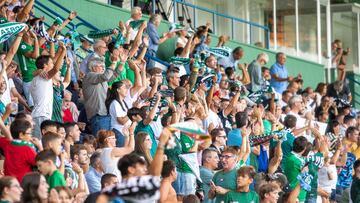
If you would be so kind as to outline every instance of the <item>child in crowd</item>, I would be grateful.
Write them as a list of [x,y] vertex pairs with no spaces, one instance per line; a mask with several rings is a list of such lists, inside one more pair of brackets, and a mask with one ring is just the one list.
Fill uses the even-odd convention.
[[256,174],[256,173],[255,169],[251,166],[242,166],[237,172],[237,186],[236,191],[231,191],[227,192],[225,198],[225,202],[231,203],[244,202],[255,203],[259,203],[259,198],[258,194],[254,191],[250,191],[250,183],[251,185]]
[[17,120],[13,121],[10,127],[11,134],[5,126],[2,120],[0,118],[0,128],[2,133],[6,137],[0,137],[0,148],[4,154],[5,158],[4,165],[4,171],[5,175],[12,176],[16,177],[20,183],[22,179],[27,173],[32,171],[32,167],[36,165],[35,161],[36,151],[34,150],[42,150],[41,144],[39,140],[32,137],[32,124],[25,120]]
[[60,173],[55,164],[56,160],[56,154],[51,150],[45,150],[36,155],[36,164],[40,173],[46,177],[47,182],[49,186],[49,191],[53,188],[57,187],[58,186],[65,186],[66,184],[64,176]]

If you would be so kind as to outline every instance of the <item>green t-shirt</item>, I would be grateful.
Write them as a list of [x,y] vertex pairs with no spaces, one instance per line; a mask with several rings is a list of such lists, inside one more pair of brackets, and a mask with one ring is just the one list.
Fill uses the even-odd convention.
[[[297,177],[301,172],[301,171],[305,164],[305,160],[299,155],[293,152],[291,152],[290,155],[285,158],[286,159],[286,163],[284,166],[284,173],[288,179],[289,184],[291,188],[292,189],[293,189],[300,183]],[[302,189],[301,189],[300,193],[298,197],[300,201],[301,202],[305,201],[306,195],[306,191]]]
[[311,191],[307,192],[307,194],[306,198],[312,198],[317,197],[318,181],[318,170],[323,166],[324,162],[324,158],[322,153],[318,152],[314,154],[315,153],[310,152],[308,156],[312,156],[311,161],[309,161],[308,170],[309,168],[309,175],[310,173],[313,177],[313,179],[310,184],[311,186]]
[[244,202],[249,203],[259,203],[259,197],[257,193],[253,191],[245,192],[241,192],[231,191],[227,193],[226,192],[225,201],[223,202],[230,203],[240,203]]
[[175,136],[174,135],[176,145],[175,146],[173,149],[166,149],[165,152],[166,155],[169,160],[173,160],[175,163],[177,168],[180,172],[187,173],[192,173],[192,171],[191,169],[185,161],[178,156],[181,154],[183,154],[188,153],[191,148],[192,148],[195,141],[191,138],[188,136],[181,133],[180,136],[181,137]]
[[58,186],[66,186],[66,182],[64,176],[57,170],[55,170],[52,175],[51,175],[46,178],[47,180],[47,182],[49,186],[49,191],[53,188],[54,188]]
[[18,49],[17,54],[19,61],[20,68],[24,83],[25,82],[31,82],[33,78],[33,72],[38,69],[37,68],[35,63],[36,59],[29,58],[24,55],[26,53],[30,51],[31,52],[33,51],[34,47],[30,45],[25,43],[26,42],[21,42]]
[[[131,83],[134,84],[135,75],[133,71],[133,70],[130,69],[128,63],[126,62],[123,70],[116,79],[108,82],[109,87],[110,86],[114,83],[121,80],[126,79],[130,80]],[[108,67],[112,64],[111,58],[111,54],[108,50],[105,54],[105,66]],[[119,64],[120,63],[115,64],[118,66]]]
[[61,82],[60,86],[57,86],[53,85],[53,105],[52,120],[55,121],[63,123],[62,110],[62,106],[63,96],[64,86],[62,82]]
[[[238,164],[235,167],[235,168],[227,172],[225,172],[222,170],[221,170],[216,173],[215,174],[212,180],[216,186],[220,186],[226,189],[233,190],[233,191],[237,189],[236,188],[237,184],[236,185],[237,177],[237,170],[244,165],[244,161],[242,160],[240,160]],[[216,203],[220,203],[225,200],[225,196],[227,195],[216,194]]]
[[[293,143],[295,139],[295,137],[292,133],[288,132],[286,135],[286,136],[281,144],[281,146],[283,154],[283,158],[281,162],[281,166],[283,170],[286,164],[286,157],[290,155],[292,151]],[[272,139],[271,139],[270,144],[270,148],[275,148],[278,142]]]
[[135,135],[139,132],[146,132],[150,137],[152,141],[152,146],[150,150],[150,153],[153,158],[154,156],[156,151],[157,145],[156,138],[154,133],[150,125],[146,125],[146,127],[143,122],[144,121],[140,121],[136,127],[135,130]]

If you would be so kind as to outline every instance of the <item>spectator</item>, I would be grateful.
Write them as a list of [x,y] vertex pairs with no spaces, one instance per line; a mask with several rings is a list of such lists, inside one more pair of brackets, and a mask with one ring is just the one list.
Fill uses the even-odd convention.
[[161,173],[161,177],[163,178],[161,182],[160,191],[161,196],[160,197],[160,202],[177,202],[177,198],[176,193],[174,189],[171,184],[175,181],[177,177],[176,166],[174,162],[170,160],[168,160],[164,162],[163,168]]
[[276,63],[272,65],[270,71],[271,75],[271,79],[270,83],[277,93],[282,94],[288,86],[288,82],[292,81],[293,79],[293,77],[288,75],[288,72],[286,66],[285,68],[286,56],[284,53],[280,52],[276,54]]
[[[92,59],[89,63],[90,72],[86,74],[83,80],[83,88],[85,102],[85,106],[86,114],[91,123],[92,132],[95,136],[99,130],[101,129],[110,130],[110,118],[106,109],[105,102],[108,87],[107,82],[117,77],[117,70],[120,66],[116,67],[114,62],[108,69],[104,70],[104,61],[97,59]],[[115,62],[118,59],[114,59]]]
[[88,54],[86,58],[83,59],[81,64],[80,65],[80,70],[83,75],[85,75],[90,71],[92,71],[92,68],[89,63],[90,61],[95,59],[96,58],[100,60],[105,60],[104,55],[105,57],[105,52],[107,51],[107,47],[105,42],[102,40],[98,40],[94,43],[93,48],[94,46],[94,52],[90,54]]
[[24,190],[21,197],[21,202],[38,202],[47,201],[48,199],[48,194],[49,186],[44,176],[37,172],[31,172],[33,173],[28,173],[23,179],[21,183],[21,186]]
[[275,183],[269,183],[265,184],[261,185],[259,191],[260,201],[262,203],[274,203],[278,202],[279,197],[279,193],[281,190],[279,186]]
[[[301,172],[303,168],[305,165],[305,161],[302,157],[306,149],[306,145],[307,141],[305,137],[301,136],[298,137],[294,139],[293,149],[290,155],[286,157],[285,158],[284,173],[288,179],[291,189],[294,190],[300,183],[297,177]],[[301,190],[298,194],[298,198],[300,202],[306,201],[305,200],[306,194],[306,190]]]
[[33,78],[31,85],[30,91],[34,102],[34,107],[32,112],[32,116],[35,124],[34,129],[34,134],[37,138],[41,138],[40,126],[43,121],[52,118],[53,108],[53,87],[52,79],[59,71],[63,62],[63,59],[65,55],[66,49],[63,44],[60,49],[60,55],[58,60],[54,63],[50,56],[41,56],[36,59],[36,66],[41,72],[41,74]]
[[[159,35],[157,29],[158,28],[160,24],[162,19],[161,15],[157,14],[152,14],[149,20],[149,22],[147,28],[147,33],[149,36],[150,41],[149,42],[149,46],[148,51],[147,53],[151,56],[156,57],[156,55],[158,48],[159,44],[160,44],[173,37],[175,33],[163,33],[162,37],[159,37]],[[152,64],[148,66],[151,68],[154,67],[154,64]]]
[[337,99],[341,99],[349,102],[349,104],[352,100],[352,96],[349,88],[347,84],[342,81],[336,80],[338,81],[336,81],[328,86],[327,91],[327,96],[332,97]]
[[356,202],[360,201],[360,196],[358,192],[360,187],[360,160],[356,160],[354,164],[354,176],[353,181],[351,187],[351,193],[350,191],[351,196],[351,200],[352,202]]
[[94,43],[94,41],[88,37],[87,36],[83,36],[81,39],[81,46],[76,49],[75,52],[78,65],[79,64],[81,64],[84,59],[88,57],[87,56],[93,53],[92,43],[93,45]]
[[76,143],[80,141],[80,132],[81,134],[79,127],[76,123],[72,122],[74,123],[67,123],[63,124],[65,125],[66,136],[65,139],[68,143],[70,146],[70,148],[74,146],[75,144]]
[[211,136],[212,142],[213,143],[209,146],[215,149],[219,157],[226,146],[227,136],[224,130],[225,129],[220,128],[216,128],[212,130],[210,134]]
[[258,55],[256,60],[255,60],[249,65],[248,70],[250,76],[251,84],[250,82],[250,87],[249,89],[253,92],[255,92],[262,89],[265,84],[264,83],[265,81],[262,75],[262,69],[261,67],[265,65],[268,61],[269,59],[267,54],[263,53],[262,53]]
[[32,171],[32,167],[36,165],[35,161],[36,151],[35,145],[39,150],[43,150],[41,144],[39,140],[35,138],[32,138],[32,129],[31,125],[28,121],[22,120],[16,120],[11,124],[10,131],[5,127],[3,122],[0,119],[0,127],[2,134],[6,136],[0,138],[0,147],[4,154],[5,159],[4,164],[4,175],[16,177],[19,182],[21,182],[22,178],[27,173]]
[[0,178],[0,197],[1,201],[13,203],[17,202],[21,200],[21,195],[23,191],[23,190],[20,185],[16,178],[9,176],[5,176]]
[[225,68],[230,67],[234,68],[233,69],[237,68],[234,66],[239,63],[238,62],[244,55],[244,51],[242,47],[236,47],[232,52],[230,56],[226,58],[220,58],[222,59],[218,60],[218,64]]
[[123,146],[125,147],[120,148],[116,147],[116,141],[115,134],[111,131],[105,131],[103,130],[99,131],[98,136],[98,143],[100,147],[102,150],[100,155],[102,164],[104,171],[104,173],[111,173],[117,176],[120,182],[121,176],[120,172],[117,167],[117,163],[120,158],[127,154],[131,153],[134,149],[134,138],[133,125],[127,132],[123,131],[125,135],[129,137],[128,145]]
[[103,169],[100,158],[100,154],[99,152],[95,152],[95,153],[91,155],[90,160],[90,167],[88,171],[86,172],[85,176],[86,180],[89,190],[90,193],[93,193],[101,191],[101,178],[103,175]]
[[138,155],[142,157],[143,157],[147,164],[148,165],[150,165],[151,162],[153,157],[152,157],[151,153],[152,141],[149,135],[150,134],[148,134],[144,132],[140,132],[136,134],[135,139],[135,148],[134,152]]
[[227,192],[225,198],[225,202],[230,202],[239,201],[250,202],[259,203],[259,197],[255,191],[250,191],[250,184],[252,183],[256,173],[255,169],[251,166],[245,166],[240,168],[237,172],[238,173],[237,180],[237,186],[236,191],[231,191]]
[[[139,21],[142,17],[142,12],[140,7],[136,6],[131,9],[131,15],[130,19],[126,21],[125,26],[129,26],[130,24],[130,22],[135,21]],[[134,40],[137,34],[137,31],[135,29],[131,29],[130,34],[130,40]]]
[[349,148],[349,152],[355,155],[356,159],[359,159],[360,157],[360,146],[358,145],[359,143],[359,130],[355,127],[351,126],[346,130],[344,144],[346,144]]
[[55,164],[56,160],[56,154],[51,150],[45,150],[37,154],[37,155],[35,160],[38,167],[39,172],[47,178],[47,182],[49,186],[49,190],[56,187],[57,186],[65,186],[65,179],[63,175],[58,171]]
[[206,203],[212,203],[216,201],[214,200],[209,200],[208,195],[213,177],[216,169],[218,168],[219,162],[219,157],[217,152],[216,149],[210,148],[206,149],[202,152],[202,165],[200,168],[200,175],[202,182],[202,188],[204,192],[204,197],[203,202]]
[[[117,176],[113,174],[109,173],[105,173],[107,174],[102,175],[101,180],[101,190],[103,190],[105,188],[109,188],[113,186],[117,185],[118,181],[119,183]],[[96,192],[92,193],[86,198],[86,199],[84,203],[93,203],[97,202],[97,200],[99,196],[101,193],[101,191]]]

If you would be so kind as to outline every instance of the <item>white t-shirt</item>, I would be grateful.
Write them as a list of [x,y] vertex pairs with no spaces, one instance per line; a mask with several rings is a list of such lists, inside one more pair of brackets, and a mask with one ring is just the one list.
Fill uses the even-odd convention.
[[103,148],[100,154],[100,159],[104,170],[104,174],[106,173],[110,173],[116,175],[118,179],[119,183],[120,182],[122,177],[120,172],[118,168],[117,169],[117,164],[120,158],[121,157],[112,158],[111,156],[112,148]]
[[[114,128],[122,133],[122,130],[124,126],[117,122],[117,117],[123,117],[127,115],[127,111],[133,107],[133,102],[135,102],[139,96],[138,93],[131,97],[130,88],[127,94],[127,95],[121,103],[121,104],[117,101],[115,100],[111,102],[109,109],[109,113],[111,117],[111,128]],[[131,126],[131,122],[129,119],[128,121],[125,125]]]
[[[318,170],[318,179],[319,187],[326,191],[326,192],[331,193],[331,190],[336,188],[337,178],[338,180],[336,166],[333,164],[332,164],[327,167],[325,166]],[[331,174],[332,174],[333,178],[331,181],[329,178],[328,173]]]
[[205,120],[204,124],[204,128],[207,130],[211,123],[213,124],[215,128],[220,127],[222,127],[222,123],[220,118],[219,117],[216,113],[209,109],[209,112],[207,118]]
[[34,77],[31,83],[30,92],[34,102],[34,107],[32,113],[32,117],[34,118],[43,116],[49,119],[51,119],[52,115],[53,105],[53,88],[52,79],[48,80],[45,79],[39,76],[35,76],[37,77]]
[[158,138],[159,138],[161,133],[163,129],[163,127],[161,123],[161,119],[159,115],[157,119],[157,120],[153,122],[149,122],[151,123],[149,124],[154,133],[155,137]]
[[[111,128],[115,128],[117,130],[122,133],[122,128],[123,130],[124,125],[121,125],[117,120],[118,117],[123,117],[127,115],[128,108],[129,109],[130,109],[132,105],[128,102],[126,100],[126,97],[121,103],[121,105],[117,100],[113,100],[111,104],[110,103],[109,113],[111,117]],[[131,123],[131,122],[129,119],[125,125],[130,125]]]

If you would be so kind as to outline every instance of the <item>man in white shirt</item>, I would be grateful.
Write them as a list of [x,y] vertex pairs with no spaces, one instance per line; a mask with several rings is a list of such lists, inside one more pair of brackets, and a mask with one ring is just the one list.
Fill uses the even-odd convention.
[[231,67],[235,69],[235,66],[238,61],[244,56],[244,52],[243,48],[240,47],[236,47],[232,52],[232,54],[228,57],[220,58],[220,60],[218,60],[218,64],[224,67],[224,68]]
[[50,56],[40,56],[36,59],[36,63],[37,69],[42,70],[42,71],[39,75],[35,76],[31,83],[30,92],[34,102],[34,108],[33,106],[32,116],[35,124],[34,129],[34,136],[41,139],[41,132],[40,127],[41,123],[45,120],[50,120],[52,116],[53,100],[53,86],[52,79],[55,75],[60,69],[63,63],[63,60],[66,53],[66,47],[61,43],[59,47],[60,55],[58,60],[54,63]]
[[[130,19],[126,21],[125,26],[126,24],[126,28],[130,23],[130,22],[140,20],[142,16],[142,13],[141,8],[136,6],[131,9],[131,17]],[[132,29],[130,33],[130,40],[134,40],[137,34],[138,30],[136,30]]]

